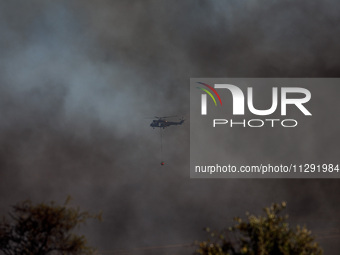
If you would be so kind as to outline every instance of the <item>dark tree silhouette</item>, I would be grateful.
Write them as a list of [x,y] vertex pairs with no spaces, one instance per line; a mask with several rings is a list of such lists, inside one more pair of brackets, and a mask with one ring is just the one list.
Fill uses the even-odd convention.
[[61,254],[66,255],[93,254],[94,250],[86,245],[86,237],[72,233],[75,228],[81,224],[86,222],[89,218],[101,219],[101,214],[94,215],[84,211],[80,211],[79,208],[73,208],[68,205],[70,199],[68,198],[64,205],[56,205],[52,202],[48,204],[42,203],[36,205],[29,201],[22,202],[14,206],[12,211],[9,215],[9,219],[4,217],[0,225],[0,250],[7,255],[48,255]]
[[270,207],[264,208],[265,216],[255,216],[247,213],[247,218],[244,222],[241,218],[235,218],[235,225],[220,233],[212,232],[207,227],[206,231],[209,233],[210,237],[207,241],[197,242],[195,254],[212,255],[299,255],[323,255],[322,250],[315,241],[310,231],[303,227],[298,226],[294,228],[290,228],[286,220],[289,216],[281,216],[281,212],[286,208],[286,202],[279,204],[274,204]]

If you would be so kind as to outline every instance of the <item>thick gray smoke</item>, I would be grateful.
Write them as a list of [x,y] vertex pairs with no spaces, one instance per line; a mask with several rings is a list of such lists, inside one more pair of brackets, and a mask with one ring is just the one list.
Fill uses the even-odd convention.
[[[151,130],[149,117],[175,114],[189,118],[189,77],[338,77],[340,68],[339,23],[340,4],[335,0],[321,1],[172,1],[35,1],[0,1],[0,193],[1,199],[0,212],[5,214],[13,204],[28,198],[36,202],[55,200],[62,203],[68,194],[72,196],[76,205],[94,212],[103,210],[104,223],[94,223],[82,228],[92,245],[103,251],[129,250],[140,247],[191,243],[206,236],[201,229],[206,226],[220,229],[231,224],[233,216],[243,216],[245,211],[260,212],[261,208],[273,202],[287,201],[292,222],[306,225],[321,236],[319,240],[327,254],[339,254],[339,232],[332,233],[340,227],[337,214],[340,210],[338,193],[339,180],[194,180],[189,178],[189,123],[163,130],[163,159],[167,163],[163,168],[159,164],[161,159],[159,130]],[[169,254],[175,250],[140,249],[134,250],[130,254]],[[191,254],[192,248],[176,249],[177,254]],[[326,151],[339,155],[338,146]]]

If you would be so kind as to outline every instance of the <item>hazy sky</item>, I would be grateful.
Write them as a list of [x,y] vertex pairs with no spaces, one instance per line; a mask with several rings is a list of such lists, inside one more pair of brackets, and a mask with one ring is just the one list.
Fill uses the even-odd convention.
[[[287,201],[292,223],[306,225],[321,236],[319,240],[327,254],[339,254],[339,180],[195,180],[189,178],[189,121],[183,125],[166,129],[163,135],[163,157],[167,165],[160,167],[160,133],[149,126],[153,116],[172,115],[189,118],[189,77],[338,77],[340,72],[339,43],[340,4],[335,0],[317,1],[258,1],[254,0],[206,1],[103,1],[23,1],[0,1],[0,213],[7,213],[11,205],[28,198],[36,202],[55,200],[62,203],[71,194],[75,205],[94,212],[102,210],[104,221],[91,223],[82,229],[92,245],[103,251],[123,250],[141,247],[191,243],[206,236],[202,230],[206,225],[218,229],[231,225],[233,216],[243,216],[246,211],[259,213],[263,207],[275,202]],[[326,148],[307,147],[320,155],[339,155],[337,127],[332,126],[330,138],[325,127],[319,135],[332,143]],[[171,249],[163,250],[135,250],[130,254],[173,254]],[[192,248],[178,249],[177,254],[191,254]],[[338,119],[336,110],[332,109],[328,114]]]

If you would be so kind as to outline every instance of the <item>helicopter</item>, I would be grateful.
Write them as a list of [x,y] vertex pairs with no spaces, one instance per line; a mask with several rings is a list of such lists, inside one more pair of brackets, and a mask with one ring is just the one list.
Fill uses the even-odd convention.
[[175,117],[177,116],[171,116],[159,117],[155,116],[156,120],[153,120],[150,125],[153,129],[156,128],[161,128],[165,129],[167,127],[174,125],[182,125],[184,123],[184,119],[179,119],[181,120],[177,122],[173,121],[171,121],[165,120],[168,118]]
[[[174,125],[182,125],[184,122],[184,118],[179,119],[179,121],[169,121],[165,119],[169,118],[176,117],[178,116],[167,116],[161,117],[155,116],[156,119],[153,120],[150,125],[153,129],[158,128],[159,128],[160,132],[161,150],[161,160],[163,157],[163,140],[162,129],[164,129],[167,127]],[[163,165],[164,167],[165,163],[162,159],[161,164],[162,167]]]

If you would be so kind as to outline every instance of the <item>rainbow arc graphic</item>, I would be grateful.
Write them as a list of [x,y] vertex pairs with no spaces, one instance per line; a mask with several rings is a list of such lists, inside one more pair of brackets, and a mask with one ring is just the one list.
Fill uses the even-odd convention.
[[201,113],[202,115],[206,115],[207,113],[207,94],[211,97],[216,107],[217,105],[217,103],[215,98],[213,94],[208,90],[209,89],[213,92],[218,99],[222,107],[222,102],[220,97],[216,90],[211,86],[205,83],[201,82],[196,82],[204,86],[207,88],[204,88],[200,87],[196,87],[199,89],[205,92],[206,92],[206,94],[202,94],[201,97]]
[[[200,82],[196,82],[210,89],[217,97],[222,107],[222,102],[220,97],[216,90],[211,86],[205,83]],[[217,103],[214,97],[211,92],[204,88],[198,87],[197,88],[202,90],[208,94],[212,99],[214,102],[215,106],[217,106]]]

